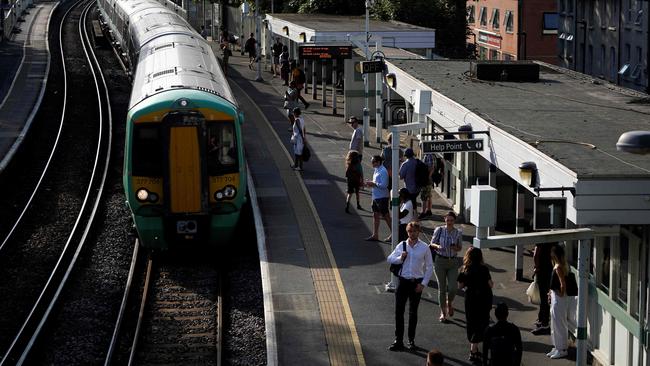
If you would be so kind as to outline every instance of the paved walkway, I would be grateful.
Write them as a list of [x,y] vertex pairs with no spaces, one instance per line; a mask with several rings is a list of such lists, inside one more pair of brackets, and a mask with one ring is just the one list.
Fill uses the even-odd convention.
[[[355,363],[371,365],[422,365],[427,351],[434,346],[445,353],[448,365],[469,365],[467,358],[469,351],[465,333],[464,304],[462,292],[455,301],[456,316],[450,324],[438,323],[437,289],[426,288],[419,310],[419,325],[415,343],[422,348],[417,352],[390,352],[385,349],[393,341],[394,323],[394,294],[383,292],[384,284],[390,277],[385,259],[391,247],[384,243],[368,243],[361,239],[369,235],[372,222],[370,211],[353,209],[353,214],[344,214],[344,160],[351,130],[340,116],[331,116],[331,108],[322,108],[320,101],[307,100],[312,104],[305,114],[308,139],[314,155],[301,175],[289,170],[289,142],[288,123],[281,108],[284,89],[279,79],[273,79],[270,73],[263,72],[264,82],[255,82],[255,72],[248,68],[246,58],[236,55],[231,58],[230,80],[246,114],[245,143],[250,165],[267,214],[276,214],[274,222],[265,222],[265,230],[285,231],[268,242],[272,272],[273,287],[292,288],[275,300],[280,364],[324,364],[342,364],[331,348],[341,346],[330,343],[331,336],[326,329],[330,323],[322,307],[324,303],[315,293],[319,284],[318,270],[325,269],[334,276],[339,275],[345,292],[332,301],[348,301],[354,330],[345,334],[346,354],[350,356],[356,332],[362,349],[362,357],[357,356]],[[509,250],[486,250],[485,257],[495,283],[495,302],[505,301],[511,309],[510,319],[521,328],[524,344],[524,365],[568,365],[576,363],[569,360],[550,361],[543,355],[551,349],[549,336],[533,336],[530,332],[538,308],[527,303],[524,292],[529,283],[513,281],[514,254]],[[315,267],[304,253],[311,251],[309,242],[317,236],[312,225],[322,225],[326,238],[319,245],[329,246],[333,257],[328,264],[336,263],[337,269],[326,268],[328,260]],[[447,203],[436,195],[433,219],[424,221],[429,236],[434,227],[442,224],[442,214],[449,210]],[[318,217],[307,217],[314,211],[308,210],[289,212],[299,199],[302,183],[309,193],[308,202],[297,203],[300,208],[312,201]],[[471,225],[459,225],[465,233],[465,249],[475,231]],[[380,152],[379,147],[373,144],[364,151],[365,158]],[[370,192],[363,192],[361,206],[370,208]],[[259,131],[260,121],[272,126],[274,133]],[[532,268],[532,258],[525,257],[525,268]],[[284,145],[284,150],[272,147],[279,139]],[[387,236],[386,226],[382,226],[381,238]],[[365,169],[367,176],[371,171],[366,158]],[[284,221],[288,216],[292,221]]]
[[50,55],[47,42],[49,22],[52,14],[59,2],[36,2],[34,8],[29,9],[14,39],[0,45],[0,69],[7,70],[0,79],[0,173],[4,170],[29,129],[32,121],[38,110],[45,91],[50,62]]

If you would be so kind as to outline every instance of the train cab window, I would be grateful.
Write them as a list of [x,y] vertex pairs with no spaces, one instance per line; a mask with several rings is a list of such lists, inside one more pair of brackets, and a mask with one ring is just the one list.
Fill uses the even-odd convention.
[[237,149],[235,132],[235,128],[233,122],[223,122],[208,122],[208,175],[217,175],[232,172],[236,172],[238,168]]
[[161,131],[159,124],[143,124],[134,126],[134,134],[132,151],[132,176],[143,176],[158,177],[163,176],[163,165],[164,159]]

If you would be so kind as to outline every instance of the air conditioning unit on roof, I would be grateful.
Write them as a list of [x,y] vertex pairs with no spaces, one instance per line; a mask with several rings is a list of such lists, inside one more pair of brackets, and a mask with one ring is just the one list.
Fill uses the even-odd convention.
[[480,80],[493,81],[531,82],[535,82],[539,81],[539,73],[540,65],[530,61],[500,61],[477,60],[470,62],[470,71],[472,77]]

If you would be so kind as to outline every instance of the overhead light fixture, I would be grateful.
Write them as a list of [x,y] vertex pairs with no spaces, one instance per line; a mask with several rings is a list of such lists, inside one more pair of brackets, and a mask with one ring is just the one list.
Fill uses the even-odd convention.
[[465,133],[460,133],[459,136],[460,139],[471,139],[473,138],[473,134],[471,133],[473,130],[472,126],[469,124],[465,124],[467,125],[463,125],[458,128],[458,132],[463,132]]
[[519,167],[519,172],[521,180],[522,180],[522,184],[528,185],[530,187],[536,187],[537,183],[537,168],[535,162],[523,162]]
[[616,145],[617,150],[637,154],[650,154],[650,131],[629,131],[624,133],[620,136]]
[[289,27],[287,26],[283,26],[282,29],[283,33],[287,36],[289,36]]
[[388,73],[385,77],[386,84],[390,87],[393,88],[397,87],[396,86],[396,75],[393,73]]
[[306,43],[306,34],[305,32],[301,32],[299,35],[299,40],[304,43],[305,41]]

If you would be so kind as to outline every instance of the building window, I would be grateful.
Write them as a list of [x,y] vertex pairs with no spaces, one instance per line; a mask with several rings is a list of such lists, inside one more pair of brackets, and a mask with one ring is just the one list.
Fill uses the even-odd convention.
[[471,24],[475,23],[475,7],[474,5],[470,5],[467,9],[468,15],[468,23],[472,23]]
[[486,47],[479,47],[479,59],[484,60],[486,60],[488,55],[488,51]]
[[558,13],[543,13],[543,34],[557,34],[558,26]]
[[495,9],[497,8],[493,9],[491,21],[492,27],[494,29],[499,29],[500,17],[500,13],[499,9]]
[[513,55],[508,54],[504,53],[503,55],[503,59],[506,61],[510,61],[514,60],[514,59]]
[[643,63],[643,59],[642,48],[638,46],[636,48],[636,63],[630,75],[630,77],[634,80],[638,80],[640,77]]
[[600,55],[599,70],[598,74],[600,77],[604,77],[605,72],[606,68],[605,69],[606,61],[606,49],[605,45],[601,45],[600,50]]
[[487,25],[487,14],[486,7],[481,7],[479,16],[480,20],[480,25],[486,27]]
[[588,45],[588,51],[586,63],[586,73],[590,75],[593,75],[593,45]]
[[491,49],[490,52],[490,60],[499,60],[499,52],[497,50]]
[[507,33],[513,33],[514,31],[513,11],[507,10],[506,9],[504,23],[506,30]]

